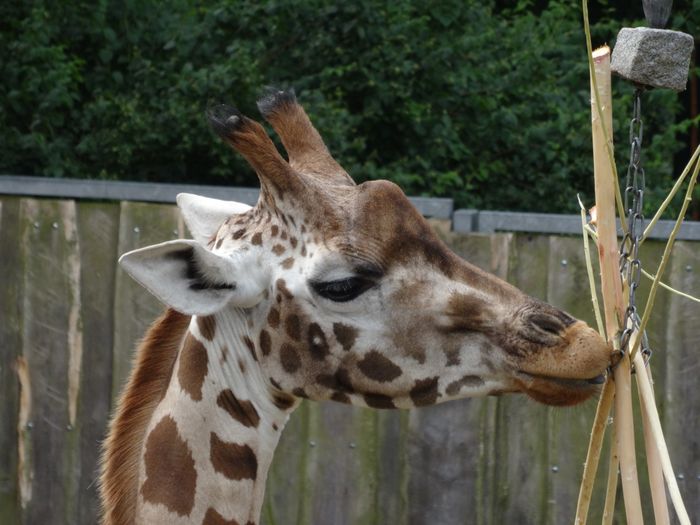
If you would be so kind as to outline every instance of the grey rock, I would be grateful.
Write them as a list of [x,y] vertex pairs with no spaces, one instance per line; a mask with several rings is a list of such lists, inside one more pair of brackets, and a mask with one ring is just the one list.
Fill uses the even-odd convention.
[[613,72],[630,81],[648,86],[672,89],[676,91],[683,91],[686,87],[691,55],[694,45],[694,38],[690,35],[677,31],[640,27],[638,28],[624,28],[620,30],[612,53],[611,68]]

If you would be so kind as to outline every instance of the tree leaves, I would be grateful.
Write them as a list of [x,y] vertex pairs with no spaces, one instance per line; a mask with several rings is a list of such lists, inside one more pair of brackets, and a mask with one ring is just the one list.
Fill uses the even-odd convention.
[[[31,9],[20,3],[4,8],[0,43],[7,51],[0,64],[0,172],[40,175],[243,185],[257,185],[256,177],[247,165],[210,134],[202,113],[211,103],[232,102],[252,116],[258,115],[253,103],[265,84],[293,85],[333,153],[358,181],[377,178],[394,179],[410,194],[450,196],[462,207],[552,211],[576,211],[575,194],[592,195],[587,71],[579,12],[561,0],[551,1],[535,14],[531,2],[519,1],[514,8],[497,10],[492,2],[446,0],[437,4],[402,0],[335,3],[323,0],[240,2],[172,0],[165,2],[36,3]],[[672,155],[679,149],[677,118],[678,100],[672,93],[654,92],[645,107],[645,165],[655,189],[647,198],[650,207],[672,177]],[[616,137],[624,163],[630,90],[616,82]],[[610,20],[595,27],[597,41],[612,41],[623,20]]]

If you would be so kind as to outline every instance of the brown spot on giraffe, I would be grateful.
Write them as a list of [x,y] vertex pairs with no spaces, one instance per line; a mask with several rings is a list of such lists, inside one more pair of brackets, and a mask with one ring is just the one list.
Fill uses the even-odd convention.
[[276,286],[279,292],[283,295],[285,299],[289,300],[293,299],[293,295],[289,290],[286,285],[286,281],[281,278],[276,281]]
[[260,346],[263,356],[269,355],[271,351],[271,339],[270,335],[267,330],[263,329],[260,334],[259,338]]
[[291,345],[287,343],[283,343],[280,349],[280,357],[282,366],[286,372],[293,373],[297,371],[301,365],[300,357],[296,349]]
[[242,338],[245,344],[252,356],[255,361],[258,361],[257,355],[255,350],[255,346],[252,340],[246,335],[245,334]]
[[213,508],[208,508],[201,525],[240,525],[238,521],[234,519],[227,520]]
[[290,244],[293,249],[295,249],[298,243],[298,239],[296,237],[292,236],[291,236],[289,240]]
[[262,243],[262,233],[260,232],[256,232],[251,238],[251,244],[256,245],[261,245]]
[[307,336],[307,341],[312,358],[321,361],[325,359],[329,354],[329,348],[326,337],[324,332],[318,324],[314,322],[309,325]]
[[342,403],[346,404],[350,404],[351,403],[351,399],[344,393],[340,392],[334,392],[331,396],[331,400]]
[[280,313],[277,308],[273,306],[270,310],[268,314],[267,319],[268,323],[272,329],[276,329],[279,325],[280,321]]
[[275,255],[279,256],[283,254],[286,250],[284,246],[280,244],[277,244],[273,246],[272,251]]
[[401,368],[377,351],[372,349],[364,358],[358,362],[358,367],[363,374],[371,379],[380,382],[389,382],[401,376],[402,372]]
[[358,330],[354,327],[341,323],[333,323],[333,329],[334,335],[345,351],[349,351],[353,346],[355,342],[358,335]]
[[293,266],[295,261],[294,257],[287,257],[281,264],[282,268],[287,269],[291,269]]
[[449,348],[443,349],[447,359],[446,366],[458,366],[461,364],[461,360],[459,352],[459,347],[455,347],[453,348]]
[[212,432],[210,435],[210,459],[215,471],[232,480],[256,479],[258,464],[256,455],[249,445],[225,442]]
[[201,401],[202,397],[202,387],[208,371],[208,358],[206,348],[189,332],[186,337],[182,348],[178,371],[178,380],[183,390],[187,392],[194,401]]
[[276,237],[277,236],[279,232],[279,228],[278,225],[272,225],[271,228],[271,235],[272,237]]
[[240,400],[236,397],[231,389],[225,389],[218,394],[217,399],[217,405],[223,409],[237,421],[246,427],[257,428],[260,420],[260,416],[251,401],[245,400]]
[[485,385],[484,381],[481,377],[474,375],[465,375],[464,377],[449,384],[446,389],[446,394],[452,396],[458,394],[463,387],[479,387]]
[[197,324],[202,337],[209,341],[213,340],[216,330],[216,321],[214,316],[197,316]]
[[434,377],[421,380],[416,380],[414,386],[409,393],[412,400],[417,407],[435,404],[438,397],[438,377]]
[[181,516],[189,516],[194,506],[194,501],[197,478],[193,456],[186,442],[180,437],[176,423],[172,417],[164,416],[149,434],[146,441],[144,459],[146,477],[141,487],[141,492],[145,501],[155,504],[162,504],[169,510]]
[[381,394],[370,393],[366,393],[363,397],[367,405],[372,408],[385,409],[392,409],[396,407],[392,399],[388,396]]
[[246,232],[246,229],[239,229],[232,234],[232,239],[236,240],[241,238]]
[[490,312],[491,308],[483,299],[470,295],[453,293],[449,300],[447,314],[451,321],[450,325],[442,330],[450,332],[458,332],[482,329],[487,319],[491,316]]
[[288,336],[293,340],[297,342],[301,340],[301,325],[300,320],[298,315],[294,314],[289,314],[285,319],[285,330]]
[[297,387],[293,389],[292,394],[297,397],[304,398],[308,398],[308,396],[304,389],[299,387]]
[[279,409],[283,410],[287,410],[293,406],[295,402],[294,397],[290,395],[283,392],[275,392],[273,395],[273,402]]

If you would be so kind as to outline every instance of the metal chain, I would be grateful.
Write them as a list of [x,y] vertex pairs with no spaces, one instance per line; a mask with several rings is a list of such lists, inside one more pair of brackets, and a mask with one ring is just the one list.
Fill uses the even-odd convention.
[[[629,350],[631,336],[640,326],[640,319],[636,305],[636,293],[641,277],[641,263],[639,257],[639,248],[644,229],[643,202],[645,186],[645,174],[641,162],[641,148],[643,136],[643,122],[641,118],[641,96],[643,88],[638,87],[634,92],[633,113],[629,128],[630,148],[630,161],[627,172],[626,186],[624,194],[624,205],[627,215],[628,230],[625,234],[621,243],[619,265],[621,274],[628,286],[628,305],[625,312],[620,339],[620,349],[623,354]],[[646,332],[642,334],[641,349],[647,362],[651,355]]]

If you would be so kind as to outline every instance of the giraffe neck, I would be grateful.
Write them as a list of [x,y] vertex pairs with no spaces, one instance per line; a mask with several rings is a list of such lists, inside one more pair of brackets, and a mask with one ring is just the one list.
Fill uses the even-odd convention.
[[250,331],[252,324],[243,310],[226,310],[214,316],[193,318],[173,370],[169,386],[154,413],[145,435],[139,474],[138,523],[192,523],[242,525],[257,524],[263,502],[267,473],[282,430],[295,404],[294,400],[274,391],[260,371]]

